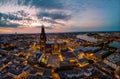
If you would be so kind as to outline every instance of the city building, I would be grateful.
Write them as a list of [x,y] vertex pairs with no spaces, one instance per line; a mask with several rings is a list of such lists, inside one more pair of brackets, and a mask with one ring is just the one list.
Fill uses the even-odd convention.
[[[60,51],[60,49],[63,50],[66,48],[66,44],[64,42],[60,42],[55,39],[53,40],[55,41],[51,40],[53,41],[48,41],[46,38],[45,30],[43,24],[41,28],[40,41],[40,52],[46,53],[50,53],[54,55],[59,55]],[[63,47],[64,47],[64,48],[63,49]]]
[[120,53],[114,53],[110,55],[104,60],[104,64],[105,63],[113,68],[117,70],[120,69]]
[[40,51],[44,53],[47,53],[45,52],[46,48],[46,40],[47,42],[46,37],[45,30],[43,25],[42,24],[41,28],[40,41]]
[[96,57],[101,59],[106,57],[111,53],[107,50],[101,50],[99,51],[94,53],[94,54]]
[[54,47],[53,45],[53,50],[52,54],[54,55],[58,55],[60,52],[60,48],[58,47],[60,47],[56,40],[55,39]]

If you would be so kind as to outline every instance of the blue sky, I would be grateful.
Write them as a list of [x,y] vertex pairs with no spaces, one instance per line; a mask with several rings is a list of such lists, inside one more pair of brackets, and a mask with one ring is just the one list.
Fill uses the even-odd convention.
[[120,31],[120,9],[119,11],[120,5],[120,0],[0,0],[0,33],[16,33],[14,32],[23,33],[36,33],[40,32],[40,28],[43,23],[45,27],[46,28],[46,32],[59,32],[86,31]]

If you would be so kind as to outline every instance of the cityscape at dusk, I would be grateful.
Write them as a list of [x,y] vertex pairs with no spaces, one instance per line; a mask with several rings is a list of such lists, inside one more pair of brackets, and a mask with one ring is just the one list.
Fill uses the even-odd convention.
[[0,0],[0,79],[120,79],[120,8],[120,0]]

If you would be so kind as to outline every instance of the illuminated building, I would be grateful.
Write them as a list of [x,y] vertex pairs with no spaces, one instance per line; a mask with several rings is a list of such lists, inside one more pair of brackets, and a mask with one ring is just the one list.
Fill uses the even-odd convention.
[[58,55],[60,51],[60,49],[63,50],[67,49],[66,48],[66,43],[55,40],[56,41],[47,41],[45,31],[43,24],[41,28],[40,41],[40,52],[46,53],[50,53],[54,55]]
[[40,51],[44,53],[45,53],[46,43],[46,36],[43,24],[41,28],[40,41]]
[[61,42],[60,45],[60,49],[62,50],[66,50],[67,49],[66,42]]
[[59,46],[59,45],[56,40],[55,40],[53,48],[53,50],[52,54],[54,55],[58,55],[60,51]]

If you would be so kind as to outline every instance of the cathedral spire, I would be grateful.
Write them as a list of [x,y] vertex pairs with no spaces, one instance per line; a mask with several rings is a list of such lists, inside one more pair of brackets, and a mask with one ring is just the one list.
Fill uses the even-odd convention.
[[44,26],[43,24],[41,27],[41,30],[40,39],[46,41],[46,36]]

